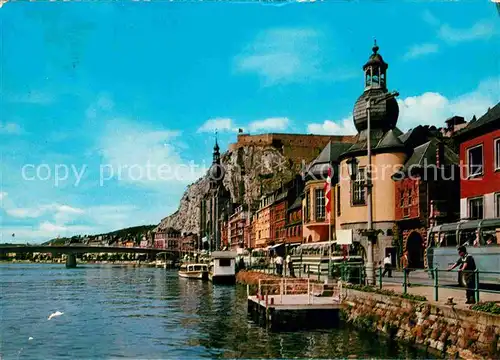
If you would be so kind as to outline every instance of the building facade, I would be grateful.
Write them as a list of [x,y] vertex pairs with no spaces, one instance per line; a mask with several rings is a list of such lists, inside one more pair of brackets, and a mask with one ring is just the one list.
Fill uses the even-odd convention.
[[286,210],[285,233],[285,242],[288,244],[301,244],[304,240],[303,236],[302,217],[302,198],[304,186],[304,182],[301,176],[296,176],[291,182],[291,186],[289,186],[287,204],[290,204]]
[[[445,144],[444,140],[440,135],[414,148],[412,154],[407,160],[401,170],[393,176],[395,183],[395,213],[397,226],[394,231],[397,242],[393,244],[394,248],[386,248],[386,252],[391,254],[394,266],[404,251],[408,250],[409,268],[427,268],[427,262],[426,250],[427,246],[427,231],[429,227],[445,223],[457,221],[459,217],[459,189],[460,181],[458,176],[453,176],[458,174],[458,154]],[[421,141],[427,140],[420,136]]]
[[[305,242],[315,242],[335,240],[335,224],[336,222],[335,209],[336,198],[334,189],[338,181],[339,163],[339,156],[352,146],[353,144],[329,142],[319,155],[308,167],[304,175],[304,179],[305,183],[304,188],[303,213],[304,217],[303,226],[303,234]],[[332,189],[330,205],[329,218],[327,215],[325,197],[325,186],[327,182],[329,169],[332,176],[331,183]]]
[[274,194],[270,194],[262,197],[255,217],[255,248],[262,248],[270,245],[272,240],[271,237],[271,219],[272,205],[274,202]]
[[245,248],[245,228],[247,223],[248,213],[246,205],[241,205],[236,208],[234,212],[229,219],[229,228],[228,232],[229,240],[229,245],[231,250],[235,251],[239,248]]
[[458,132],[455,136],[456,140],[460,145],[460,162],[462,166],[460,194],[460,214],[462,219],[475,219],[496,218],[500,217],[500,103],[498,103],[477,120],[469,122],[468,126]]
[[271,219],[271,227],[270,232],[271,238],[271,242],[275,244],[284,243],[285,241],[285,228],[287,209],[288,201],[287,203],[288,189],[282,186],[274,192],[274,203],[272,204]]

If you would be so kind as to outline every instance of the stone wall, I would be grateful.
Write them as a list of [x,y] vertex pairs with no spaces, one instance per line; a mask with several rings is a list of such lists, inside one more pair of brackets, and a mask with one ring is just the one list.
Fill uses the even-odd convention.
[[439,306],[428,303],[372,293],[368,293],[355,290],[347,289],[344,313],[347,322],[357,327],[370,331],[384,333],[390,337],[444,353],[446,358],[453,357],[468,359],[500,359],[500,316],[486,313],[463,309],[458,309],[451,306]]

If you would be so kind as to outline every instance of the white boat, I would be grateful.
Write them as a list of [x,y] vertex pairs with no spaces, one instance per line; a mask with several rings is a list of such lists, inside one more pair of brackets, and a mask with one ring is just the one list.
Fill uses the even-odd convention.
[[211,254],[212,261],[208,275],[209,280],[214,283],[231,284],[235,284],[236,280],[236,261],[237,253],[229,251],[216,251]]
[[178,273],[180,277],[194,279],[200,279],[204,280],[208,278],[208,265],[206,264],[193,263],[193,264],[182,264]]

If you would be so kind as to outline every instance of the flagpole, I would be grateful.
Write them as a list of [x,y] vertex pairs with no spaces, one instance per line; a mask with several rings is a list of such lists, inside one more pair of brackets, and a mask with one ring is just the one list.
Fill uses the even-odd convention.
[[327,202],[328,202],[326,212],[327,210],[328,222],[329,233],[328,238],[329,247],[328,256],[328,261],[327,282],[330,277],[331,267],[331,248],[332,234],[331,224],[332,190],[331,186],[332,182],[332,175],[331,164],[329,164],[327,182],[328,197]]

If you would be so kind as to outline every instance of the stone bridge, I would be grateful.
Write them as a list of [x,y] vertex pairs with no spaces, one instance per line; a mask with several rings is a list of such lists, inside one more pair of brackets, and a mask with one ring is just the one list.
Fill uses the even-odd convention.
[[158,248],[125,247],[98,246],[78,245],[58,245],[54,246],[40,245],[10,245],[4,246],[3,244],[0,248],[0,254],[11,253],[41,253],[66,254],[66,267],[72,268],[76,267],[76,254],[95,253],[134,253],[154,255],[162,253],[166,253],[170,259],[174,259],[179,256],[179,252]]

